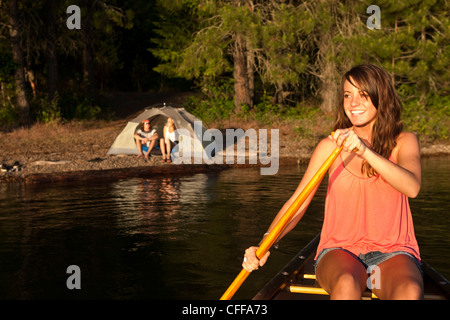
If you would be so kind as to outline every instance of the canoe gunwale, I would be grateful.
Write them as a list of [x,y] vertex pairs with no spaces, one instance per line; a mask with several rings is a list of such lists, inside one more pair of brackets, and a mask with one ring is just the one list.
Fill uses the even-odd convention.
[[264,286],[255,296],[252,300],[272,300],[279,291],[284,289],[285,284],[289,282],[289,280],[296,276],[300,267],[311,259],[312,259],[318,245],[320,238],[320,233],[315,238],[308,243],[300,252],[295,255],[293,259]]
[[[286,287],[296,282],[298,278],[298,274],[308,267],[310,268],[320,239],[320,233],[292,258],[290,262],[283,267],[281,271],[274,276],[253,298],[253,300],[274,300],[282,291],[285,298],[286,292]],[[442,299],[450,300],[450,285],[449,281],[422,259],[422,269],[424,274],[425,298],[432,299]],[[292,299],[298,299],[299,293],[289,293],[292,295]],[[305,299],[311,299],[311,295],[310,297]]]

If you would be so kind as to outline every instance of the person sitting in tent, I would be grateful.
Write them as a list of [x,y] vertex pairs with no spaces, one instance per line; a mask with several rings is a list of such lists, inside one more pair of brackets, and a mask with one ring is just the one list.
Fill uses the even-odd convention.
[[142,127],[137,130],[134,136],[139,153],[138,157],[142,157],[145,153],[145,158],[148,159],[151,151],[155,145],[158,138],[158,134],[157,134],[155,129],[151,130],[151,122],[147,119],[142,122]]
[[174,123],[173,119],[169,117],[163,131],[164,135],[164,137],[160,139],[160,146],[162,154],[162,162],[171,162],[170,154],[172,149],[177,141],[178,141],[178,136]]

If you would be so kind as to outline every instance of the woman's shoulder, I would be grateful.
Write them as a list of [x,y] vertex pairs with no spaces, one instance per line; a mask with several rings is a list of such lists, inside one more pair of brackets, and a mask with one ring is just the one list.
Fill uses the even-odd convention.
[[325,137],[318,143],[315,149],[312,157],[318,159],[320,160],[318,161],[322,161],[322,159],[326,158],[334,151],[336,147],[336,143],[329,137]]
[[309,161],[307,170],[312,174],[316,172],[324,163],[329,157],[336,148],[335,142],[329,137],[325,137],[318,143],[313,152]]
[[398,141],[408,139],[418,140],[417,139],[417,137],[414,133],[410,132],[402,132],[398,135],[397,140]]
[[317,150],[326,152],[334,150],[336,147],[336,143],[329,137],[331,136],[327,136],[320,141],[316,147]]
[[398,147],[400,148],[404,146],[409,146],[413,147],[419,144],[417,136],[414,133],[410,132],[401,132],[398,136],[396,140],[397,146]]
[[417,136],[413,133],[409,132],[403,132],[398,135],[396,141],[396,145],[393,150],[391,154],[397,162],[400,155],[404,155],[408,156],[414,155],[418,156],[420,152],[420,148],[419,143]]

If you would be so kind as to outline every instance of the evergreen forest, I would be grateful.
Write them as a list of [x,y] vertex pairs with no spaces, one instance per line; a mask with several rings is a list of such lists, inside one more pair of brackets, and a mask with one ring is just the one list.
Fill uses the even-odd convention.
[[313,113],[332,114],[336,105],[341,76],[352,66],[362,63],[373,63],[384,67],[391,76],[403,101],[405,122],[415,132],[442,139],[448,139],[450,66],[449,15],[450,2],[446,0],[379,0],[375,1],[355,0],[132,0],[0,0],[0,129],[5,130],[14,127],[58,120],[89,120],[112,117],[107,108],[99,102],[99,97],[106,92],[170,92],[191,91],[195,94],[186,101],[185,107],[206,121],[233,116],[257,117],[262,114],[272,114],[278,117],[298,117]]

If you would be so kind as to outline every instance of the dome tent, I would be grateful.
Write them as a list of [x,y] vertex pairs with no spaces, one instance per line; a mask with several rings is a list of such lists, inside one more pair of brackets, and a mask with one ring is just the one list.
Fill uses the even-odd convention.
[[[201,122],[201,120],[197,118],[183,108],[177,108],[164,105],[163,107],[157,108],[147,108],[135,118],[128,122],[122,132],[118,135],[107,153],[108,155],[121,154],[139,154],[134,137],[135,132],[138,130],[143,120],[149,119],[151,123],[151,128],[156,130],[160,139],[163,137],[163,129],[168,117],[173,119],[176,128],[180,134],[179,138],[180,142],[184,139],[190,139],[193,147],[192,152],[194,154],[203,154],[204,149],[212,142],[210,141],[203,141],[202,137],[206,129]],[[194,143],[194,140],[198,140],[202,143]],[[199,147],[203,150],[194,150]]]

